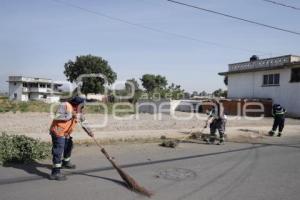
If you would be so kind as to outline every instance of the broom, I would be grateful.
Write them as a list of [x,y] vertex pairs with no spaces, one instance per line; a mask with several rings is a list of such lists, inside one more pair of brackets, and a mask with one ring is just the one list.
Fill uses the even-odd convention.
[[[100,149],[101,151],[109,161],[112,165],[117,171],[121,177],[126,183],[130,189],[134,191],[144,195],[148,197],[151,197],[153,194],[149,191],[143,187],[138,184],[135,180],[121,169],[112,159],[104,148],[105,147],[101,146],[95,138],[96,137],[92,137],[95,143]],[[91,130],[83,125],[82,123],[81,125],[85,132],[86,132],[89,134]]]

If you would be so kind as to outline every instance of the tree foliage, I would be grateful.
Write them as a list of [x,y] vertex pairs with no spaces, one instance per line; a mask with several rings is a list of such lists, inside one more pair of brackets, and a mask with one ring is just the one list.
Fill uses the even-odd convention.
[[[65,70],[64,73],[66,76],[68,81],[72,82],[72,83],[76,81],[79,76],[85,74],[100,74],[100,73],[106,76],[108,84],[110,84],[114,83],[117,78],[117,74],[113,71],[111,67],[106,60],[103,59],[103,58],[91,55],[85,55],[81,56],[77,56],[75,61],[69,60],[64,66]],[[104,87],[105,82],[103,78],[99,77],[87,77],[82,79],[82,83],[81,90],[86,96],[89,93],[103,93],[105,88]]]
[[167,88],[166,93],[167,94],[163,97],[168,98],[174,99],[178,100],[176,99],[180,99],[184,98],[184,90],[180,88],[182,87],[180,85],[176,85],[173,83]]
[[168,82],[166,78],[166,77],[160,75],[146,74],[144,75],[143,75],[141,79],[143,87],[146,89],[147,95],[145,95],[149,98],[158,99],[162,98],[171,99],[180,99],[184,98],[184,91],[181,87],[180,85],[177,85],[173,83],[172,84],[168,86]]
[[138,85],[137,79],[136,81],[133,77],[132,79],[128,79],[125,84],[125,90],[128,95],[134,94],[133,95],[133,97],[128,100],[132,103],[136,103],[140,98],[142,94],[142,92],[139,88],[139,83]]
[[199,96],[207,96],[209,94],[205,91],[203,91],[199,93]]
[[219,90],[215,90],[213,93],[214,96],[217,97],[227,97],[227,90],[222,91],[224,90],[221,89],[217,89]]
[[198,92],[197,91],[193,91],[191,95],[191,97],[198,96]]
[[132,79],[128,79],[125,84],[125,89],[128,93],[132,93],[134,91],[138,91],[139,89],[139,85],[137,81],[137,79],[136,81],[133,77]]
[[158,75],[148,74],[144,74],[140,80],[142,81],[142,86],[145,88],[148,93],[158,92],[163,90],[166,89],[167,83],[168,85],[167,80],[164,76]]

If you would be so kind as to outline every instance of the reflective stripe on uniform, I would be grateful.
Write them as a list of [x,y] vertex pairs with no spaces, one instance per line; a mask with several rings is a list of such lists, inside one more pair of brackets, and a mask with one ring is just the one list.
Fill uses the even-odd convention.
[[69,158],[64,158],[63,160],[67,162],[71,160],[70,156]]
[[54,166],[52,167],[57,168],[61,168],[62,167],[62,163],[57,163],[52,165]]

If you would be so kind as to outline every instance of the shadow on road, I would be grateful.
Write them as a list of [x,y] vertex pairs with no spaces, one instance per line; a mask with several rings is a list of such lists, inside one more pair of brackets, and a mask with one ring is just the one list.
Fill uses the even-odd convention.
[[[0,181],[0,185],[11,184],[13,183],[24,182],[32,180],[39,180],[45,178],[45,179],[49,179],[49,173],[45,173],[37,168],[42,168],[50,170],[52,169],[52,165],[48,164],[44,164],[34,161],[26,164],[16,163],[7,163],[2,166],[8,168],[13,168],[17,169],[22,170],[32,175],[37,175],[33,177],[22,177],[13,179],[1,180]],[[113,182],[124,187],[128,188],[127,184],[123,182],[118,180],[100,176],[92,175],[86,173],[80,172],[68,172],[65,174],[74,175],[81,175],[90,177],[97,178]]]
[[75,173],[77,172],[73,173],[74,174],[86,176],[94,178],[97,178],[105,180],[110,181],[124,187],[128,189],[130,189],[126,183],[125,182],[114,179],[108,178],[106,177],[93,175],[85,173]]
[[[25,171],[26,172],[29,174],[36,175],[39,177],[37,178],[49,178],[49,174],[42,171],[37,168],[42,168],[51,170],[52,166],[53,165],[39,163],[35,161],[33,161],[31,162],[26,164],[16,163],[7,163],[3,165],[4,167],[9,168],[13,168]],[[1,181],[0,183],[1,185]]]
[[[127,168],[143,166],[152,165],[162,163],[173,162],[185,160],[218,155],[227,154],[255,149],[276,146],[292,148],[300,148],[297,144],[277,144],[257,143],[252,143],[252,146],[230,150],[214,152],[212,153],[194,155],[165,159],[157,160],[149,162],[150,161],[144,162],[135,163],[119,166],[122,168]],[[31,174],[39,175],[37,176],[26,177],[16,178],[4,179],[0,180],[0,185],[4,185],[30,181],[39,180],[43,178],[48,177],[48,174],[41,171],[37,169],[38,167],[51,168],[51,165],[47,165],[38,163],[34,163],[29,165],[11,165],[5,167],[13,167],[19,169],[21,169]],[[104,167],[100,168],[95,168],[83,170],[79,170],[72,172],[68,172],[65,174],[70,176],[75,175],[84,175],[101,178],[103,179],[112,181],[119,184],[124,184],[123,182],[116,180],[98,176],[89,175],[89,173],[99,172],[104,171],[113,170],[113,167]]]

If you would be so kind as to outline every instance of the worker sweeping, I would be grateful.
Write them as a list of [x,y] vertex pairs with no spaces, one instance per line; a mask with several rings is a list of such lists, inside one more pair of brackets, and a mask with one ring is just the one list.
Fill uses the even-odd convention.
[[214,99],[212,102],[214,103],[214,106],[208,114],[209,116],[205,126],[205,129],[209,124],[210,128],[210,137],[205,141],[209,144],[214,144],[216,139],[216,132],[218,129],[219,135],[219,142],[216,144],[224,144],[224,139],[226,120],[226,115],[224,114],[224,110],[219,101]]
[[279,128],[277,136],[280,137],[281,137],[285,122],[285,119],[286,109],[279,104],[274,104],[272,108],[272,114],[274,119],[273,124],[272,130],[269,133],[270,136],[274,136],[275,133],[278,127],[278,130]]
[[[50,134],[52,138],[52,146],[53,166],[52,171],[50,177],[51,180],[57,180],[59,181],[66,180],[66,176],[61,173],[61,168],[74,169],[77,167],[71,163],[71,155],[73,147],[73,143],[71,135],[73,130],[78,122],[85,120],[82,114],[82,110],[84,106],[84,99],[80,97],[76,96],[70,100],[66,102],[61,103],[58,108],[50,128]],[[93,133],[90,131],[86,133],[91,137],[94,137]]]

